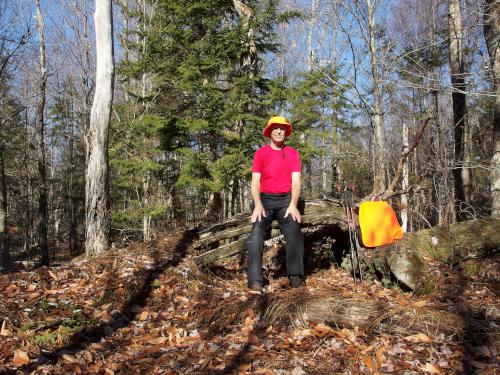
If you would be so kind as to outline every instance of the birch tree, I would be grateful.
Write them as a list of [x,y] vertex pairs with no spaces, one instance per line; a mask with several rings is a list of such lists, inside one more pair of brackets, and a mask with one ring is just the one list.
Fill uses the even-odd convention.
[[101,253],[109,247],[110,217],[108,162],[108,134],[111,117],[111,109],[113,100],[114,76],[113,22],[112,17],[112,0],[96,0],[94,16],[96,41],[96,80],[94,97],[91,111],[90,124],[86,136],[87,159],[86,176],[86,240],[85,247],[87,256],[95,255]]
[[490,67],[493,80],[494,96],[495,100],[494,105],[493,134],[493,152],[491,160],[491,193],[492,197],[491,212],[491,217],[500,217],[500,2],[497,0],[485,0],[484,17],[484,34],[490,59]]

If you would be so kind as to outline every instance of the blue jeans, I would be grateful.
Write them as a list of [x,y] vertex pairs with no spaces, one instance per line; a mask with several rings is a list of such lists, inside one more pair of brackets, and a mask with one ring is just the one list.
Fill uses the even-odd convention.
[[268,230],[273,220],[277,219],[280,227],[281,233],[284,235],[286,243],[286,260],[287,274],[290,276],[294,275],[304,277],[304,271],[303,259],[304,247],[303,236],[298,222],[294,220],[290,213],[286,218],[284,217],[290,201],[290,196],[286,199],[271,197],[271,203],[264,194],[262,200],[266,215],[262,220],[253,223],[252,230],[246,244],[248,251],[248,268],[247,272],[248,284],[257,281],[262,283],[263,279],[262,270],[262,259],[265,237]]

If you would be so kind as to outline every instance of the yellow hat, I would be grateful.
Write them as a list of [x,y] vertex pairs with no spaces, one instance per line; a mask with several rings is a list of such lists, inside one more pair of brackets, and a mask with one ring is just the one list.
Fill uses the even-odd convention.
[[288,122],[286,118],[281,116],[272,116],[268,121],[265,128],[263,132],[263,135],[268,138],[270,138],[271,130],[272,132],[273,125],[277,125],[284,126],[285,128],[285,137],[288,137],[292,132],[292,125]]

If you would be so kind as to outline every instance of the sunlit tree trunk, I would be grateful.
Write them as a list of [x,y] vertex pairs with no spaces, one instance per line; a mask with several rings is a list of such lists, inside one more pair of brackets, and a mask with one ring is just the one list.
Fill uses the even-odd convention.
[[143,209],[145,209],[145,213],[143,215],[143,241],[149,241],[152,239],[151,234],[151,215],[147,211],[149,203],[149,189],[151,178],[149,172],[145,172],[143,178],[143,195],[142,199]]
[[373,121],[375,132],[375,158],[374,181],[373,194],[377,195],[383,192],[385,188],[385,170],[384,153],[383,130],[382,103],[377,53],[375,42],[375,24],[373,4],[371,0],[366,0],[368,13],[369,29],[369,47],[373,84],[374,106]]
[[467,125],[467,117],[465,72],[463,50],[463,32],[461,18],[460,0],[449,0],[448,16],[449,38],[449,57],[451,74],[452,92],[453,116],[454,154],[455,167],[453,169],[456,205],[456,216],[457,220],[463,220],[465,217],[462,208],[463,201],[469,203],[470,199],[470,189],[471,179],[469,166],[464,165],[465,148],[465,129]]
[[493,128],[493,152],[491,160],[491,192],[492,196],[491,213],[491,217],[500,217],[500,2],[497,0],[485,0],[484,17],[484,34],[490,58],[490,67],[492,71],[494,92],[495,96]]
[[46,164],[45,141],[45,130],[44,115],[46,96],[46,87],[47,79],[45,55],[44,24],[44,19],[40,7],[40,0],[35,0],[37,12],[37,23],[39,35],[39,44],[40,54],[39,58],[40,74],[40,91],[36,114],[37,151],[38,155],[38,168],[40,179],[39,194],[38,217],[38,243],[41,254],[41,261],[42,265],[49,266],[48,242],[47,233],[48,220]]
[[[400,214],[401,216],[402,228],[404,232],[407,232],[408,226],[408,199],[407,194],[401,194],[401,210]],[[408,169],[409,160],[407,159],[404,163],[403,167],[402,178],[402,188],[405,192],[409,185],[409,167]],[[407,123],[403,122],[403,154],[407,153],[409,148],[408,131]]]
[[91,113],[90,124],[86,136],[87,157],[86,176],[86,240],[85,249],[88,256],[95,255],[103,252],[109,247],[110,217],[108,167],[108,134],[111,117],[111,111],[113,99],[114,77],[113,23],[112,16],[112,0],[96,0],[94,17],[96,38],[96,80],[94,98]]

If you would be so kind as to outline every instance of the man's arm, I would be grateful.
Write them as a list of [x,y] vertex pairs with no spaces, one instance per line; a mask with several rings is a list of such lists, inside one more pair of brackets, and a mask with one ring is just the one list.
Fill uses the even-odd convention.
[[286,211],[285,216],[286,218],[290,213],[292,216],[292,218],[300,223],[301,221],[301,216],[297,206],[300,195],[301,189],[301,172],[292,172],[292,181],[291,200],[290,204]]
[[254,172],[252,173],[251,190],[252,196],[255,206],[251,218],[252,224],[258,220],[262,220],[262,217],[265,217],[265,211],[261,201],[260,194],[260,185],[261,173]]

